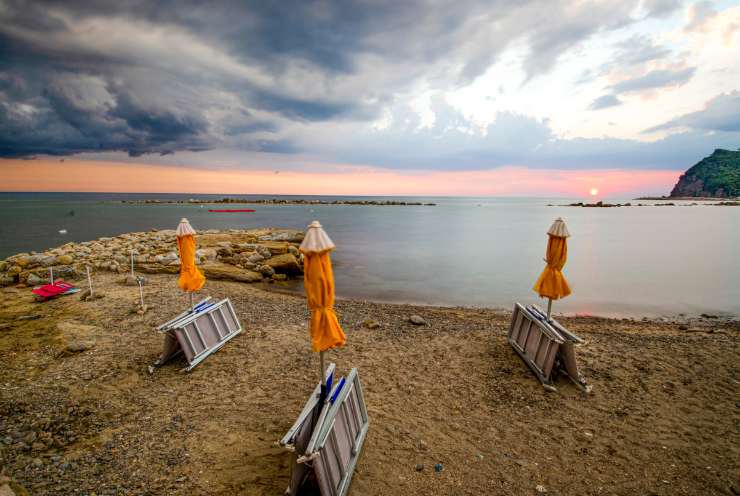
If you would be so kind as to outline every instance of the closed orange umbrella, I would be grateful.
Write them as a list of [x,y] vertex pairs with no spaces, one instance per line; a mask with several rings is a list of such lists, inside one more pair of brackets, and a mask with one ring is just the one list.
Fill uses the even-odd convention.
[[190,294],[191,308],[192,310],[192,298],[193,292],[201,289],[205,282],[205,277],[195,264],[196,250],[196,245],[194,237],[195,232],[187,219],[183,218],[177,228],[177,241],[180,258],[180,275],[178,281],[179,287]]
[[565,297],[571,294],[570,288],[562,272],[567,259],[567,239],[570,235],[564,222],[561,218],[557,218],[548,231],[548,242],[545,260],[547,264],[545,268],[539,277],[533,288],[540,296],[548,298],[548,306],[547,317],[550,318],[552,301]]
[[318,221],[314,221],[309,226],[299,250],[304,254],[304,286],[309,308],[311,312],[310,331],[313,352],[320,352],[322,388],[322,394],[325,394],[324,351],[345,345],[346,337],[339,323],[333,307],[335,299],[334,281],[330,255],[335,246]]

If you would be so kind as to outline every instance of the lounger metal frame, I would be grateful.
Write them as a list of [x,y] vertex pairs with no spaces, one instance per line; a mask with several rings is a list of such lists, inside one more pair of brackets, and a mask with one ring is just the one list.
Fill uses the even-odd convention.
[[552,371],[557,370],[563,372],[580,388],[586,392],[590,392],[591,388],[580,375],[576,361],[574,344],[583,344],[584,340],[568,330],[553,318],[547,319],[546,314],[536,306],[532,305],[526,308],[519,303],[515,303],[507,339],[514,350],[530,368],[546,389],[555,390],[552,378]]
[[176,339],[180,349],[156,365],[160,366],[181,351],[184,355],[189,365],[182,370],[190,371],[242,331],[242,327],[229,298],[211,304],[209,296],[193,307],[194,311],[186,311],[156,329],[161,332],[168,333]]
[[[318,406],[320,386],[317,386],[295,423],[281,441],[283,446],[294,448],[294,463],[291,484],[285,494],[296,496],[300,488],[300,483],[309,470],[313,472],[322,496],[344,496],[347,492],[369,428],[369,420],[358,372],[353,367],[347,377],[337,380],[331,389],[326,403]],[[318,413],[318,418],[311,432],[311,436],[305,448],[298,449],[299,438],[308,434],[306,422]],[[333,378],[334,364],[330,364],[329,370]]]

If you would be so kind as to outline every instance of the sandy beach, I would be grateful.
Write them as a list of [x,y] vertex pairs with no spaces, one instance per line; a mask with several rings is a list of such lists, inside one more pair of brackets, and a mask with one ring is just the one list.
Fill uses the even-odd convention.
[[[578,350],[582,371],[594,390],[587,396],[561,377],[557,393],[546,392],[506,342],[507,312],[479,309],[420,307],[340,300],[336,308],[349,339],[346,348],[329,354],[341,372],[358,367],[370,415],[369,434],[349,492],[353,495],[461,494],[650,494],[669,495],[732,494],[738,490],[740,448],[737,356],[739,323],[713,318],[656,321],[586,317],[560,319],[587,342]],[[190,373],[179,372],[185,361],[174,360],[151,375],[146,370],[161,351],[161,336],[152,329],[183,309],[186,301],[171,274],[149,274],[144,296],[151,310],[140,316],[131,312],[139,290],[121,284],[119,274],[99,272],[95,280],[103,299],[82,302],[75,294],[43,303],[33,302],[29,288],[11,287],[0,290],[0,461],[8,475],[34,495],[93,494],[282,494],[288,482],[290,454],[276,444],[296,417],[317,379],[318,357],[309,350],[305,299],[231,281],[207,281],[202,296],[230,297],[246,331]],[[411,314],[421,315],[429,325],[416,327],[407,321]],[[369,318],[380,324],[373,330],[362,324]]]

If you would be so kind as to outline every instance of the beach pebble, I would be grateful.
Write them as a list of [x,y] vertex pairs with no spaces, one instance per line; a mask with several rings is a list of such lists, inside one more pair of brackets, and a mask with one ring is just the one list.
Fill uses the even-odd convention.
[[65,352],[70,353],[80,353],[89,349],[91,346],[90,344],[82,341],[71,341],[65,348]]
[[363,326],[368,329],[376,329],[380,327],[380,323],[378,321],[368,318],[363,321]]
[[537,485],[536,488],[535,488],[538,493],[546,493],[547,491],[547,489],[542,485]]
[[421,326],[422,325],[428,325],[427,321],[420,316],[418,315],[411,315],[408,320],[412,324]]
[[443,469],[443,464],[440,462],[439,462],[435,464],[434,468],[436,473],[440,473]]
[[416,463],[415,470],[418,472],[420,472],[424,470],[424,464],[422,463],[418,463],[417,465]]

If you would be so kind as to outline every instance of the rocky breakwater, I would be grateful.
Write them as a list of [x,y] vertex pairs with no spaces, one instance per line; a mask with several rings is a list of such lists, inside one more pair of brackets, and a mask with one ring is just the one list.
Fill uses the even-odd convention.
[[[175,230],[152,230],[148,232],[128,233],[113,237],[101,237],[96,240],[77,243],[73,242],[39,253],[34,252],[17,254],[0,262],[0,285],[38,285],[48,281],[50,267],[56,277],[72,280],[83,278],[88,267],[92,271],[101,270],[124,274],[130,271],[132,252],[136,271],[142,273],[178,273],[180,267]],[[196,237],[197,245],[196,262],[208,278],[244,282],[278,281],[301,276],[303,272],[303,256],[297,249],[304,236],[301,231],[281,229],[263,229],[241,230],[232,229],[228,230],[209,230],[199,233]]]

